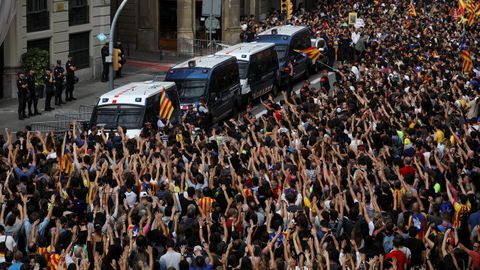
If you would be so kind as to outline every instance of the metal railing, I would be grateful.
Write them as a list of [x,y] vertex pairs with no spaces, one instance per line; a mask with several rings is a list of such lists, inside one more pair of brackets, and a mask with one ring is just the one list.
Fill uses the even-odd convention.
[[195,39],[177,38],[178,48],[177,52],[179,56],[189,56],[187,57],[201,56],[213,54],[229,46],[229,44],[226,44],[221,41],[213,40],[212,41],[203,39]]
[[63,131],[70,128],[70,125],[75,121],[78,125],[78,126],[84,129],[86,128],[91,116],[94,106],[86,105],[80,105],[78,113],[61,114],[56,114],[53,121],[33,122],[30,125],[33,131],[49,132],[51,131],[58,132]]

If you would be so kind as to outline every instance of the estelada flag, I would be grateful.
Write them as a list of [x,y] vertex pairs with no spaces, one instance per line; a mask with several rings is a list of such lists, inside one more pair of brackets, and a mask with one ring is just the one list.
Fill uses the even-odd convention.
[[464,74],[470,73],[473,68],[473,62],[470,53],[468,49],[463,49],[461,54],[462,58],[462,69]]
[[321,54],[320,50],[318,48],[312,47],[307,48],[302,50],[297,50],[295,51],[303,53],[314,62],[318,59]]
[[410,16],[414,17],[418,16],[417,15],[413,1],[414,0],[411,0],[409,5],[408,8],[408,9]]
[[173,114],[174,108],[170,99],[169,98],[167,93],[166,92],[165,88],[163,88],[163,89],[160,100],[160,104],[159,117],[163,119],[170,119],[172,114]]

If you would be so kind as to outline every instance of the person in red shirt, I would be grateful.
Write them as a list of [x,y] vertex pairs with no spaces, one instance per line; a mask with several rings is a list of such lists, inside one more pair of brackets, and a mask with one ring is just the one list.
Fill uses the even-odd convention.
[[480,241],[479,243],[478,241],[473,243],[473,250],[471,250],[466,247],[461,243],[459,243],[459,248],[466,252],[471,258],[472,260],[472,268],[470,269],[476,270],[480,270]]
[[404,166],[399,170],[400,174],[404,177],[409,174],[413,174],[411,175],[415,176],[415,172],[416,172],[415,168],[411,166],[411,164],[412,162],[410,157],[406,157],[404,161]]
[[393,247],[392,251],[385,255],[384,260],[387,261],[394,258],[396,259],[397,268],[395,269],[400,270],[407,269],[407,265],[409,264],[409,261],[406,255],[401,251],[398,249],[401,247],[403,240],[401,236],[396,236],[393,241]]

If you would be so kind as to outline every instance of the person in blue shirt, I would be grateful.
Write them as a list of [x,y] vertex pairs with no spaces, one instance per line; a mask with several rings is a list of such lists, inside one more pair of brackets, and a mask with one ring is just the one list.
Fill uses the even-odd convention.
[[468,220],[469,229],[470,233],[475,227],[475,226],[480,225],[480,203],[477,207],[477,211],[473,213],[471,213]]

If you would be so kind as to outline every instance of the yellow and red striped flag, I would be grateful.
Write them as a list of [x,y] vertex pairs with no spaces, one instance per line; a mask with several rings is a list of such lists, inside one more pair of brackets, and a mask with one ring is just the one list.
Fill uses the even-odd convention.
[[318,59],[321,54],[320,50],[318,48],[312,47],[307,48],[302,50],[295,50],[298,52],[303,53],[314,62]]
[[475,13],[471,12],[473,13],[469,13],[468,16],[467,24],[468,26],[472,26],[475,20]]
[[411,25],[410,19],[408,17],[405,21],[405,29],[409,29]]
[[470,53],[468,49],[463,49],[462,52],[462,65],[463,73],[466,74],[470,73],[473,68],[473,62]]
[[163,88],[163,89],[160,100],[160,106],[159,117],[163,119],[170,119],[173,113],[174,109],[173,105],[166,92],[165,88]]
[[413,2],[413,0],[411,0],[409,5],[408,8],[408,9],[410,16],[415,17],[417,16],[416,9],[415,11],[415,6]]
[[475,13],[475,4],[473,0],[469,0],[466,5],[467,13],[470,14]]

